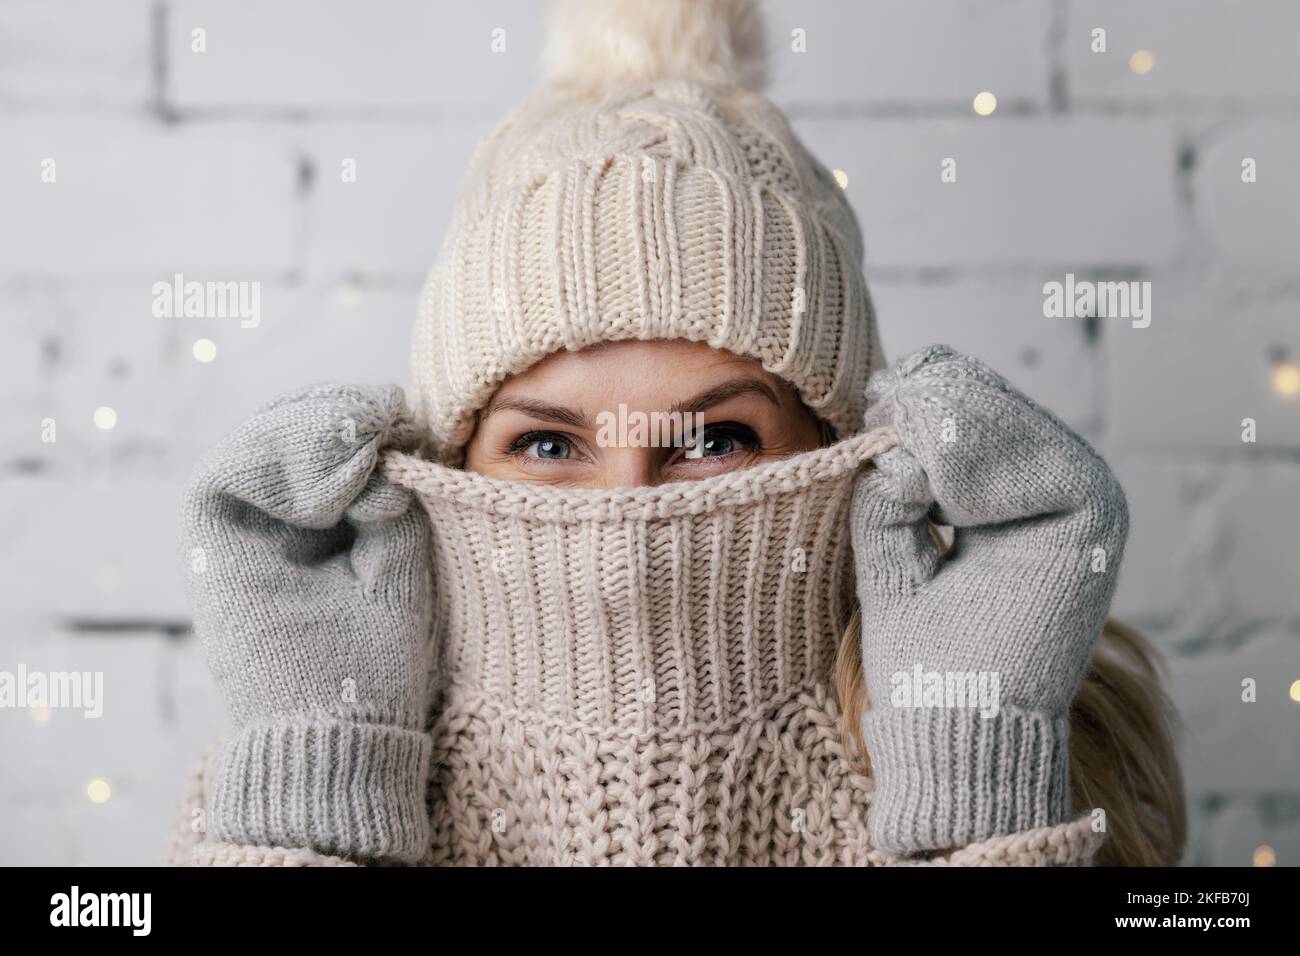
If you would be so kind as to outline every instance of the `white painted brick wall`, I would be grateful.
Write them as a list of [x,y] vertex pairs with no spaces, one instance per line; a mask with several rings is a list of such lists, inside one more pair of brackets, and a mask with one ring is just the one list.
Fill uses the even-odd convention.
[[768,26],[772,50],[770,62],[775,98],[784,106],[816,110],[839,109],[965,109],[973,96],[983,90],[995,91],[1004,106],[1042,107],[1048,98],[1051,61],[1048,40],[1053,5],[1036,0],[956,0],[873,0],[869,9],[855,10],[849,3],[779,0],[768,4]]
[[[456,187],[463,177],[474,146],[493,125],[488,121],[447,120],[432,128],[422,125],[377,128],[350,124],[332,124],[312,132],[302,145],[318,170],[307,240],[307,266],[311,275],[398,275],[421,280],[434,259],[450,216]],[[348,161],[349,181],[344,180],[344,161]]]
[[[1176,189],[1171,173],[1176,150],[1172,128],[1164,122],[1105,118],[1009,117],[982,120],[969,111],[960,119],[816,120],[796,126],[808,146],[829,166],[847,173],[847,189],[867,235],[868,261],[873,268],[984,268],[997,264],[1085,266],[1169,262],[1177,245]],[[956,160],[956,182],[941,182],[941,164],[946,157]]]
[[[226,273],[270,275],[292,267],[299,214],[294,192],[296,164],[281,131],[224,122],[192,127],[160,125],[143,115],[125,117],[7,116],[0,144],[0,207],[7,211],[0,225],[0,259],[13,274],[95,277],[187,269],[224,280]],[[43,182],[41,175],[46,159],[53,161],[55,182]]]
[[0,101],[23,107],[45,110],[70,109],[80,111],[105,107],[139,107],[151,94],[153,40],[150,0],[115,0],[111,4],[98,0],[5,0],[0,6]]
[[[1242,281],[1230,268],[1221,267],[1212,275],[1188,270],[1151,276],[1151,325],[1140,329],[1123,319],[1106,319],[1104,338],[1110,373],[1106,401],[1112,446],[1138,450],[1218,450],[1238,456],[1257,448],[1280,453],[1300,449],[1300,419],[1295,398],[1279,394],[1273,387],[1274,348],[1288,349],[1293,358],[1300,358],[1300,288],[1276,287],[1264,280]],[[1242,421],[1248,417],[1256,422],[1256,443],[1242,444]]]
[[1097,431],[1099,372],[1081,320],[1048,319],[1041,315],[1042,279],[1036,270],[1010,275],[974,275],[956,280],[940,279],[921,282],[887,275],[869,284],[887,360],[892,360],[933,343],[943,343],[980,359],[1014,379],[1022,391],[1051,409],[1073,427],[1089,435]]
[[[1294,274],[1300,251],[1300,186],[1294,175],[1300,164],[1300,125],[1293,121],[1242,120],[1212,124],[1199,137],[1199,157],[1193,187],[1199,200],[1196,207],[1198,223],[1216,259],[1235,267],[1271,264],[1281,272]],[[1256,182],[1243,182],[1243,161],[1254,158]],[[1300,45],[1300,34],[1293,39]]]
[[[1300,40],[1300,5],[1266,0],[1178,0],[1089,0],[1068,3],[1068,27],[1064,47],[1071,100],[1085,106],[1119,103],[1191,108],[1243,108],[1248,111],[1294,107],[1300,96],[1300,73],[1296,69],[1296,50]],[[1154,53],[1154,68],[1147,75],[1136,75],[1126,68],[1132,53],[1144,49]],[[1107,53],[1092,51],[1092,29],[1100,27],[1106,29]]]
[[[226,718],[189,624],[174,531],[180,492],[202,453],[270,396],[313,380],[407,381],[406,346],[418,288],[438,245],[473,144],[535,82],[542,13],[532,0],[430,3],[425,0],[0,0],[0,510],[7,546],[0,551],[0,665],[104,671],[107,710],[98,722],[60,711],[42,725],[24,711],[0,711],[0,863],[154,863],[184,775]],[[940,340],[985,359],[1095,442],[1128,488],[1133,527],[1114,613],[1148,632],[1169,657],[1172,690],[1183,715],[1193,863],[1244,864],[1265,843],[1283,865],[1300,862],[1300,777],[1289,683],[1300,678],[1300,397],[1280,395],[1271,382],[1278,361],[1300,361],[1300,6],[1283,0],[810,0],[769,0],[773,97],[825,163],[844,172],[866,236],[868,274],[889,356]],[[1152,282],[1152,324],[1043,317],[1041,286],[1066,275]],[[190,278],[260,282],[262,320],[155,318],[151,284],[180,270]],[[999,96],[999,111],[980,120],[969,103],[983,89]],[[118,410],[118,428],[101,433],[90,420],[100,404]],[[90,804],[84,788],[100,776],[114,789],[107,804]],[[1151,49],[1156,67],[1142,77],[1128,69],[1132,52]],[[198,337],[217,343],[217,361],[199,364],[190,351]],[[1108,53],[1089,52],[1091,28],[1107,28]],[[958,183],[939,182],[940,160],[957,159]],[[1241,182],[1242,158],[1256,159],[1257,183]],[[1258,701],[1240,700],[1245,677],[1258,679]],[[1241,419],[1256,420],[1257,442],[1241,442]],[[58,442],[40,441],[44,418],[57,421]],[[357,183],[338,176],[345,158],[357,160]],[[40,181],[45,158],[57,162],[57,183]],[[208,52],[192,53],[193,30],[204,29]],[[807,53],[791,49],[792,30],[804,30]]]
[[[391,0],[362,4],[347,0],[278,0],[273,5],[252,0],[176,0],[167,7],[167,55],[170,66],[169,97],[178,110],[199,109],[297,111],[326,114],[376,110],[382,113],[425,112],[494,115],[509,108],[533,81],[541,47],[541,6],[524,0],[476,0],[472,3],[430,3],[425,0]],[[206,54],[192,54],[195,29],[206,30]]]
[[[1295,734],[1276,734],[1275,727],[1293,722],[1295,704],[1287,699],[1287,689],[1300,659],[1294,636],[1280,630],[1263,632],[1243,648],[1227,652],[1205,652],[1194,658],[1178,658],[1171,680],[1180,701],[1182,717],[1195,732],[1185,741],[1186,782],[1193,801],[1208,794],[1255,795],[1262,792],[1287,793],[1300,773],[1300,751],[1294,746]],[[1243,680],[1255,681],[1257,698],[1254,702],[1243,701]]]

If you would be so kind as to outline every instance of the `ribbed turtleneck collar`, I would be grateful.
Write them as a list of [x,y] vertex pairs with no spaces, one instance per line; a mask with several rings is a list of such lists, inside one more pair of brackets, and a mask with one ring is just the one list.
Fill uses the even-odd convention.
[[434,537],[439,690],[461,688],[508,709],[573,725],[610,730],[724,729],[814,683],[826,681],[855,600],[846,519],[854,474],[865,461],[894,444],[893,432],[875,431],[825,448],[704,480],[614,491],[573,490],[496,480],[398,453],[389,454],[383,466],[389,478],[414,490],[430,516]]

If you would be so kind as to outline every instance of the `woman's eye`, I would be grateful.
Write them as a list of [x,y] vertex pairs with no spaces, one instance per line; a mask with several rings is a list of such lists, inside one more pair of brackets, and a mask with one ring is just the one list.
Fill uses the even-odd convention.
[[758,444],[757,437],[752,430],[744,426],[728,425],[706,427],[700,443],[701,457],[719,457],[739,451],[754,449]]
[[511,446],[512,453],[522,454],[526,457],[547,460],[564,460],[571,456],[572,448],[568,440],[559,435],[548,433],[528,433],[518,438]]

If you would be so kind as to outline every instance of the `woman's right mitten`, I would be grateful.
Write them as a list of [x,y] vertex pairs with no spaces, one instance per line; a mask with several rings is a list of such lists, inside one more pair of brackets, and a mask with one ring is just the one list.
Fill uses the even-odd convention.
[[[976,359],[937,345],[914,354],[872,377],[868,425],[887,420],[897,432],[900,443],[861,471],[853,491],[851,536],[861,608],[863,669],[870,705],[861,728],[877,781],[869,825],[875,847],[905,853],[957,847],[1001,835],[1060,825],[1072,814],[1069,781],[1070,707],[1086,671],[1093,643],[1101,632],[1117,579],[1128,528],[1127,501],[1108,465],[1082,438]],[[942,559],[927,526],[928,517],[954,529],[954,543]]]
[[415,861],[427,846],[428,816],[424,798],[432,743],[426,728],[432,599],[429,521],[410,492],[386,481],[376,466],[384,448],[413,445],[414,433],[401,389],[319,385],[286,395],[263,408],[207,456],[185,497],[181,526],[197,631],[235,727],[217,757],[208,820],[209,837],[230,843],[309,848],[341,856]]

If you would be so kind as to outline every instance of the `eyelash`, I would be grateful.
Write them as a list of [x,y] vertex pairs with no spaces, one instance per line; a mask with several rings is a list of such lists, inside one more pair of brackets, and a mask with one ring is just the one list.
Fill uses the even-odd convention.
[[705,425],[704,438],[721,435],[730,438],[747,447],[723,455],[703,456],[696,458],[684,458],[684,452],[680,464],[695,465],[706,462],[722,460],[737,454],[753,454],[761,451],[761,443],[758,436],[752,428],[739,422],[722,422]]
[[561,433],[550,431],[530,431],[516,438],[508,447],[507,453],[513,457],[548,463],[555,462],[565,462],[573,459],[547,459],[525,455],[528,448],[541,441],[550,440],[565,444],[572,450],[576,443],[574,439]]
[[[684,452],[680,464],[695,465],[705,462],[720,460],[742,452],[754,453],[761,450],[761,443],[753,428],[738,422],[722,422],[706,425],[704,431],[705,437],[715,437],[719,435],[731,438],[748,447],[742,450],[728,452],[722,455],[702,456],[698,458],[684,458]],[[572,461],[572,458],[548,459],[524,454],[533,445],[542,441],[554,441],[567,446],[572,454],[578,442],[572,437],[559,432],[540,430],[535,430],[524,433],[511,442],[506,451],[512,457],[525,459],[531,462],[558,463]]]

